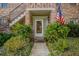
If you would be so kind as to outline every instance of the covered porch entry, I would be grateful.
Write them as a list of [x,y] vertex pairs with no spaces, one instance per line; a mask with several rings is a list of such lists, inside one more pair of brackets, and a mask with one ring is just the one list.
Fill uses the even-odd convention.
[[44,41],[44,33],[49,22],[49,18],[50,12],[49,10],[40,10],[36,11],[30,11],[31,15],[31,20],[32,24],[31,22],[32,26],[32,29],[33,33],[34,41]]
[[29,10],[29,16],[27,15],[30,20],[26,20],[26,22],[30,22],[28,23],[32,25],[32,31],[33,33],[32,34],[34,35],[32,35],[34,39],[34,41],[44,41],[44,33],[46,29],[46,28],[48,25],[49,22],[50,24],[50,18],[51,10],[38,10],[34,9],[36,10]]

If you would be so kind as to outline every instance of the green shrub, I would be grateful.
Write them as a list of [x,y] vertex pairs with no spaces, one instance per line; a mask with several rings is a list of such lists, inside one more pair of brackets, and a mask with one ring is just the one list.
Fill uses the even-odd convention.
[[[48,45],[48,47],[50,51],[50,55],[62,55],[63,52],[68,49],[68,43],[67,38],[68,32],[71,30],[65,25],[61,25],[60,23],[57,22],[49,24],[45,32],[45,39]],[[49,44],[50,43],[52,44]]]
[[53,56],[61,56],[63,53],[60,51],[56,50],[49,53],[51,54],[48,55]]
[[59,35],[57,33],[57,27],[60,25],[57,23],[51,23],[53,24],[49,24],[45,32],[45,37],[46,41],[53,42],[58,39]]
[[65,56],[79,56],[79,38],[68,38],[69,48],[69,49],[62,54]]
[[4,46],[3,45],[6,41],[12,37],[12,34],[10,33],[0,33],[0,46]]
[[30,55],[33,43],[31,42],[27,44],[28,45],[23,48],[18,50],[17,49],[16,56],[22,55],[20,56],[29,56]]
[[26,38],[30,38],[31,36],[32,31],[31,26],[27,25],[23,25],[22,29],[21,29],[17,32],[19,33],[25,37]]
[[25,56],[30,55],[33,43],[32,45],[32,41],[30,41],[30,38],[26,38],[26,39],[22,37],[24,36],[20,35],[19,35],[17,36],[12,37],[4,44],[3,49],[4,47],[3,55],[8,56],[15,56],[13,55],[17,56],[21,56],[19,55]]
[[59,34],[60,38],[65,38],[63,39],[67,38],[67,36],[70,30],[67,26],[59,26],[57,30],[58,32],[58,36]]
[[68,33],[68,37],[79,37],[79,24],[76,23],[76,24],[72,21],[71,20],[68,24],[69,29],[70,27],[70,32]]
[[62,55],[69,47],[68,40],[66,39],[57,39],[59,40],[55,42],[50,44],[51,43],[48,43],[48,47],[50,51],[50,55],[57,56],[58,55]]
[[53,49],[56,50],[63,52],[66,51],[64,50],[68,48],[68,43],[67,39],[58,39],[58,41],[54,43],[53,44]]
[[6,38],[10,40],[7,40],[4,44],[3,49],[4,47],[4,50],[2,54],[3,55],[12,55],[10,56],[17,55],[24,55],[22,56],[26,55],[30,55],[30,54],[32,47],[33,44],[32,43],[31,36],[32,30],[30,25],[26,25],[17,23],[16,25],[15,23],[15,25],[11,27],[12,35],[15,35],[13,36],[9,39],[10,38]]
[[57,22],[56,22],[54,23],[53,23],[49,25],[48,26],[45,32],[45,37],[46,41],[52,42],[56,41],[60,38],[66,38],[68,34],[69,30],[70,29],[66,26],[62,25]]
[[4,45],[4,54],[7,55],[15,55],[18,49],[23,49],[21,48],[25,47],[25,45],[26,43],[24,39],[22,39],[22,36],[15,36],[17,37],[13,37],[7,41]]
[[15,25],[11,27],[11,31],[15,33],[16,35],[19,30],[20,29],[23,27],[21,24],[17,23]]
[[17,35],[21,35],[25,37],[26,39],[26,37],[30,38],[31,37],[32,29],[30,25],[27,25],[16,23],[11,29],[13,33],[15,33]]

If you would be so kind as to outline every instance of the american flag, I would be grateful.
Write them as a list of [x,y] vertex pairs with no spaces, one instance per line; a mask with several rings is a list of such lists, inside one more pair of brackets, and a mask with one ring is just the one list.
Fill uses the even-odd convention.
[[58,3],[57,7],[58,5],[57,13],[57,17],[56,17],[58,22],[62,24],[64,24],[65,21],[64,18],[62,14],[61,7],[61,3]]

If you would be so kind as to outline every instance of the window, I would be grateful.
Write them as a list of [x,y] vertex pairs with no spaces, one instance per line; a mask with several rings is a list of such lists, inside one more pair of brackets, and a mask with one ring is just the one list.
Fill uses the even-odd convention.
[[0,3],[0,8],[7,8],[8,7],[8,3]]

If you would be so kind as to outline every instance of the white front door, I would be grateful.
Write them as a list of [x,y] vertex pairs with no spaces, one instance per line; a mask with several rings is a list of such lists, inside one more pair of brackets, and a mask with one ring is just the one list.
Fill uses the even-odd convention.
[[35,22],[35,37],[42,37],[43,35],[43,19],[36,19]]
[[33,16],[33,30],[34,38],[38,40],[40,40],[36,38],[44,38],[44,32],[48,24],[48,17],[46,16]]

